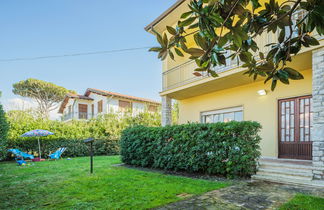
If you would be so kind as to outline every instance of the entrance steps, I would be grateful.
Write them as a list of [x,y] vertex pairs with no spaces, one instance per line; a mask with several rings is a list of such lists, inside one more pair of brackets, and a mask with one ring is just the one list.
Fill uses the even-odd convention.
[[280,159],[270,159],[264,158],[259,161],[259,169],[256,175],[252,176],[252,179],[258,180],[262,180],[281,183],[301,185],[319,187],[324,187],[324,181],[317,181],[313,180],[313,176],[312,171],[313,170],[312,161],[302,160]]

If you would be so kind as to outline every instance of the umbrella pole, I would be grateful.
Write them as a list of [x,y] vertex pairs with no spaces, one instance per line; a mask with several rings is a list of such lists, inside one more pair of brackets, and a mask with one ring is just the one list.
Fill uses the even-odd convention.
[[38,141],[39,153],[39,157],[41,160],[41,155],[40,142],[39,138],[38,136]]

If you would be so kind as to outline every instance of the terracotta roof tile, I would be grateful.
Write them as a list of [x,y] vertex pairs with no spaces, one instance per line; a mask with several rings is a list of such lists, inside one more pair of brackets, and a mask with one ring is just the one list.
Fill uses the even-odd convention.
[[106,96],[113,96],[127,99],[132,100],[150,103],[158,105],[162,104],[161,103],[150,99],[148,99],[132,96],[127,95],[113,92],[103,90],[92,88],[88,88],[85,93],[86,94],[82,95],[70,93],[67,94],[64,99],[60,106],[59,111],[59,113],[63,113],[64,110],[70,98],[86,100],[94,100],[93,98],[89,97],[89,96],[91,92],[94,93]]
[[156,104],[160,104],[161,103],[150,99],[147,99],[139,97],[132,96],[118,93],[108,91],[92,88],[88,88],[85,93],[84,95],[87,96],[89,96],[91,92],[107,96],[114,96],[128,99],[133,100],[145,102]]
[[87,96],[77,94],[69,93],[67,94],[66,95],[60,106],[58,114],[59,113],[63,113],[64,110],[68,102],[69,98],[76,98],[84,100],[95,100]]
[[77,98],[85,100],[95,100],[93,98],[83,95],[69,93],[65,96],[72,98]]

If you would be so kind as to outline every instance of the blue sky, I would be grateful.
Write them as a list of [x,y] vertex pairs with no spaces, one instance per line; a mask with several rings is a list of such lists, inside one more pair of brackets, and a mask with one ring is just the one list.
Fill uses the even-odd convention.
[[[152,46],[157,45],[153,36],[142,29],[176,1],[174,0],[127,0],[123,1],[109,0],[36,0],[23,1],[19,0],[3,0],[0,4],[0,23],[1,27],[0,46],[0,59],[68,54],[73,53]],[[145,50],[138,51],[109,54],[26,61],[0,62],[0,90],[2,94],[1,100],[4,105],[11,99],[17,97],[12,92],[12,83],[29,78],[35,78],[51,82],[64,87],[75,90],[82,95],[86,88],[90,87],[123,93],[136,96],[161,100],[158,93],[161,89],[161,64],[154,53],[150,53]]]

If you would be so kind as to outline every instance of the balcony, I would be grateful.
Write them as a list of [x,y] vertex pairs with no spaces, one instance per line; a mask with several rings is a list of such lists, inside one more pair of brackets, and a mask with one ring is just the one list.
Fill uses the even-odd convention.
[[[220,76],[216,78],[213,78],[205,73],[201,76],[197,76],[193,75],[195,67],[197,68],[195,61],[190,60],[174,67],[162,73],[162,91],[161,95],[165,94],[169,94],[179,90],[180,89],[188,88],[205,82],[209,82],[212,80],[217,80],[223,77],[228,76],[232,74],[236,74],[245,70],[246,69],[240,68],[241,64],[236,60],[227,59],[227,66],[218,66],[214,69]],[[255,41],[257,42],[260,47],[260,52],[267,53],[270,49],[270,47],[263,47],[269,43],[277,42],[279,31],[277,33],[265,33],[257,37]],[[303,12],[299,10],[294,16],[295,21],[303,16]],[[314,36],[319,40],[324,39],[316,34]],[[311,50],[311,48],[304,48],[303,52]],[[294,31],[294,36],[298,35],[298,31]],[[286,30],[289,30],[288,26]],[[227,56],[231,54],[229,52]]]
[[87,120],[95,117],[93,115],[86,112],[74,112],[72,113],[68,113],[62,116],[62,121],[68,121],[73,119],[78,120]]
[[73,118],[72,113],[68,113],[62,116],[62,121],[67,121],[72,119]]
[[88,119],[88,113],[86,112],[79,112],[78,115],[79,118],[77,119]]

